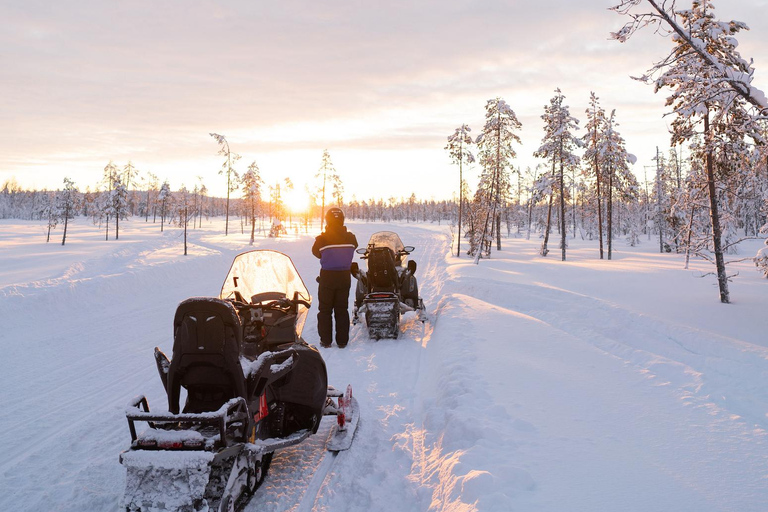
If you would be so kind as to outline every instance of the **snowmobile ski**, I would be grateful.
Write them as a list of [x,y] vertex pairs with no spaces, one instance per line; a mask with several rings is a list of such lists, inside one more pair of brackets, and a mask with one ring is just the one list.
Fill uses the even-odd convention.
[[352,395],[352,389],[349,385],[346,392],[342,395],[338,397],[338,403],[337,424],[333,427],[331,435],[326,445],[327,451],[337,452],[349,449],[351,445],[359,423],[360,413],[358,402]]

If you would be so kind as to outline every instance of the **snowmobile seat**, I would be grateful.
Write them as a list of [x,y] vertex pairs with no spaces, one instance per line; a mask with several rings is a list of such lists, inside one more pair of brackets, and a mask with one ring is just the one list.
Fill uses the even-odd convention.
[[374,247],[368,255],[368,270],[369,292],[397,292],[398,282],[398,273],[396,269],[394,252],[389,247]]
[[187,399],[183,412],[197,413],[215,411],[230,399],[236,397],[246,398],[245,380],[239,359],[242,342],[242,329],[236,310],[229,302],[215,298],[192,298],[179,303],[174,319],[174,339],[173,354],[168,371],[167,386],[170,413],[179,414],[180,387],[187,389]]

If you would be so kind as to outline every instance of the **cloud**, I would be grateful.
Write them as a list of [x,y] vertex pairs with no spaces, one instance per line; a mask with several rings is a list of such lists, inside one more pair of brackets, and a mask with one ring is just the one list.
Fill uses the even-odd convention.
[[9,135],[0,140],[0,173],[23,172],[30,160],[37,162],[36,170],[85,158],[83,166],[110,159],[143,161],[150,165],[193,160],[209,162],[216,150],[206,134],[211,131],[227,134],[242,154],[284,154],[290,148],[320,151],[331,145],[339,151],[387,150],[442,150],[445,137],[464,121],[479,129],[486,99],[504,97],[524,122],[525,153],[532,153],[540,137],[540,113],[556,87],[561,87],[576,117],[582,117],[590,90],[596,90],[607,109],[616,108],[629,149],[637,138],[654,136],[664,145],[663,99],[628,77],[642,73],[668,50],[669,42],[648,30],[624,45],[606,39],[624,20],[606,9],[612,4],[603,0],[538,2],[490,0],[402,1],[338,0],[265,2],[163,1],[102,2],[29,0],[0,7],[0,42],[5,70],[0,86],[1,130]]

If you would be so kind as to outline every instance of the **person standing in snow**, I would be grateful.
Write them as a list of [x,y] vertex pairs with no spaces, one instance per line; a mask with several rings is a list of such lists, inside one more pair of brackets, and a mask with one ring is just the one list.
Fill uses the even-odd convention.
[[319,310],[317,316],[317,324],[321,347],[330,347],[333,339],[333,317],[336,324],[336,343],[339,348],[343,348],[348,344],[350,323],[348,307],[351,278],[350,270],[354,252],[358,245],[356,237],[344,225],[344,212],[339,208],[333,207],[325,214],[326,230],[317,236],[311,252],[320,260],[321,266],[318,290]]

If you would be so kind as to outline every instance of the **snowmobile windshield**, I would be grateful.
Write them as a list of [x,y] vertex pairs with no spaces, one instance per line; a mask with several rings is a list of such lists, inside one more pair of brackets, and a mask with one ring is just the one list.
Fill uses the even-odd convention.
[[[266,250],[253,250],[236,256],[221,289],[220,298],[225,300],[230,299],[236,299],[251,303],[254,296],[274,298],[281,295],[289,299],[296,297],[311,304],[311,297],[292,261],[287,255],[276,251]],[[307,309],[304,305],[298,305],[296,331],[300,337],[306,319]]]
[[399,267],[407,261],[407,255],[404,254],[398,258],[397,257],[398,253],[404,249],[404,245],[400,238],[396,233],[388,231],[383,231],[372,234],[367,245],[370,247],[387,247],[391,249],[396,257],[396,262]]

